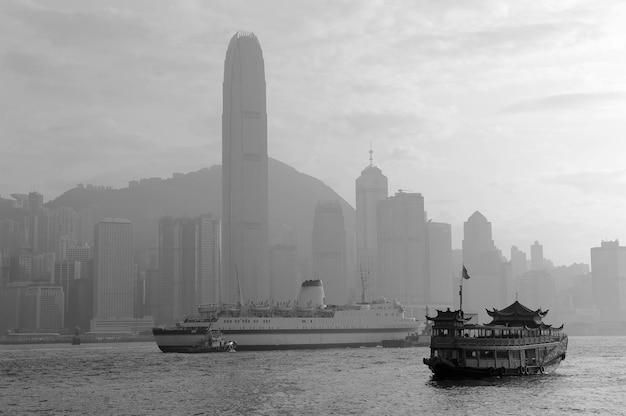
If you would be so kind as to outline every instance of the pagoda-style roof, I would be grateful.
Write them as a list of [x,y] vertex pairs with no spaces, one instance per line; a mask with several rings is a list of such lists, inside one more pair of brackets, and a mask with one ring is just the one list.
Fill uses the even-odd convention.
[[465,317],[462,310],[456,310],[452,311],[449,307],[446,311],[437,310],[437,317],[432,317],[426,316],[426,319],[434,322],[438,326],[448,324],[452,325],[456,325],[463,324],[472,319]]
[[501,310],[494,309],[491,311],[487,310],[487,313],[494,319],[487,325],[495,325],[512,326],[516,327],[525,326],[529,328],[535,328],[539,327],[544,328],[550,326],[543,324],[542,320],[548,312],[548,310],[544,311],[540,309],[534,310],[534,311],[523,305],[516,300],[513,304]]

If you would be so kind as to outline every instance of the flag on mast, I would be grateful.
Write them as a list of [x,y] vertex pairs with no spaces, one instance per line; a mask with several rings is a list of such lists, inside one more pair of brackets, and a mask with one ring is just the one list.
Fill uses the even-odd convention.
[[470,279],[470,275],[469,275],[465,266],[463,266],[462,277],[465,279]]

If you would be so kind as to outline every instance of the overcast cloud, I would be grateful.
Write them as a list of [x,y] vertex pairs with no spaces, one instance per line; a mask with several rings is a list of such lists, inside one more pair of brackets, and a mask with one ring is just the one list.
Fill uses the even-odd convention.
[[507,257],[512,244],[529,253],[535,239],[544,245],[544,254],[558,265],[589,261],[589,249],[604,239],[626,239],[624,154],[626,150],[626,80],[626,5],[621,2],[569,1],[382,1],[168,1],[7,0],[0,2],[0,195],[38,190],[47,201],[79,183],[125,187],[130,180],[196,170],[221,163],[221,127],[223,62],[230,37],[239,29],[257,34],[264,54],[267,84],[269,155],[320,179],[354,205],[354,181],[368,162],[370,141],[374,149],[374,162],[389,178],[390,192],[405,189],[423,193],[430,220],[452,223],[454,248],[461,245],[463,222],[477,209],[492,222],[495,242]]

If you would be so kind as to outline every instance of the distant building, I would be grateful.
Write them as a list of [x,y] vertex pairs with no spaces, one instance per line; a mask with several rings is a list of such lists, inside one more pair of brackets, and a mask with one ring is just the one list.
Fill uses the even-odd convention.
[[281,302],[296,301],[300,285],[297,270],[297,246],[293,245],[278,244],[270,246],[270,290],[272,302]]
[[522,276],[527,270],[527,256],[523,251],[519,250],[517,246],[511,246],[511,264],[513,276],[515,278]]
[[219,283],[220,265],[219,259],[220,253],[220,221],[210,216],[202,216],[193,219],[183,218],[161,217],[159,224],[159,254],[158,258],[159,266],[159,310],[157,322],[163,324],[175,322],[186,316],[196,314],[198,304],[209,303],[220,303],[220,287]]
[[269,299],[268,180],[266,89],[263,54],[257,37],[251,32],[238,32],[231,39],[226,53],[223,88],[222,151],[222,299],[226,302],[236,302],[239,298],[239,287],[245,300],[264,301]]
[[[134,291],[133,230],[133,225],[129,220],[117,218],[106,218],[97,224],[95,230],[93,299],[94,303],[94,320],[101,319],[107,320],[112,319],[133,318],[135,296]],[[92,323],[92,328],[98,323]]]
[[70,261],[86,262],[93,258],[93,247],[85,244],[86,245],[78,245],[68,248],[67,253],[67,260]]
[[315,209],[312,237],[312,276],[323,281],[325,297],[327,304],[344,304],[348,301],[347,266],[347,247],[346,232],[342,207],[337,199],[332,201],[319,201]]
[[196,307],[195,286],[195,248],[196,242],[194,222],[188,218],[182,218],[162,217],[159,222],[159,270],[160,290],[159,313],[157,322],[161,324],[170,324],[178,321],[185,316],[193,314]]
[[517,290],[519,301],[525,305],[532,309],[537,309],[541,308],[545,310],[549,308],[556,309],[556,292],[554,279],[547,270],[532,270],[525,273],[517,279]]
[[538,270],[545,270],[545,260],[543,252],[543,246],[536,240],[531,247],[531,270],[535,271]]
[[0,330],[17,330],[23,327],[24,319],[24,312],[25,308],[24,303],[24,297],[27,287],[31,284],[28,282],[17,282],[13,283],[9,283],[5,285],[0,295]]
[[452,267],[452,243],[451,228],[450,224],[433,222],[427,222],[428,271],[429,285],[430,292],[426,303],[430,305],[444,307],[451,307],[453,300],[453,277],[454,275]]
[[507,305],[507,281],[502,262],[502,256],[500,250],[496,247],[492,238],[492,229],[491,224],[479,211],[475,211],[464,224],[464,234],[462,243],[463,257],[463,263],[471,278],[463,284],[463,309],[467,312],[477,313],[479,321],[489,319],[484,309],[494,307],[499,308]]
[[374,298],[383,296],[389,299],[397,299],[405,305],[419,305],[424,306],[428,303],[430,294],[430,281],[428,277],[426,214],[424,208],[424,197],[419,193],[410,193],[399,190],[394,196],[378,202],[377,213],[377,271],[370,281],[371,294]]
[[54,332],[58,333],[62,331],[64,327],[64,304],[65,298],[63,290],[60,286],[43,285],[34,285],[26,288],[24,295],[24,312],[23,323],[21,329],[30,332]]
[[376,273],[377,243],[378,245],[377,228],[377,203],[384,200],[388,197],[388,180],[379,168],[373,165],[372,154],[372,150],[370,150],[370,163],[362,172],[355,182],[356,194],[356,239],[357,261],[356,268],[357,272],[372,276]]
[[220,260],[221,224],[219,219],[206,215],[194,218],[196,243],[195,246],[195,258],[196,266],[195,270],[196,278],[196,296],[195,305],[209,303],[218,304],[221,300],[220,277]]
[[593,296],[595,304],[600,310],[601,314],[601,319],[605,321],[611,321],[618,320],[625,321],[624,314],[626,311],[626,247],[619,245],[619,240],[613,241],[602,241],[600,247],[591,248],[591,267]]

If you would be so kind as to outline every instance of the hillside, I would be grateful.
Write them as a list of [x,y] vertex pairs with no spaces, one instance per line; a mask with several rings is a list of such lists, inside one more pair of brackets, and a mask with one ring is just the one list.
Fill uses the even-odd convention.
[[[71,207],[77,210],[95,206],[102,217],[124,217],[133,222],[135,231],[135,245],[138,253],[158,245],[158,221],[161,216],[187,216],[191,217],[203,214],[221,216],[221,166],[216,166],[185,174],[179,174],[167,179],[151,179],[127,188],[117,189],[95,190],[79,187],[73,188],[45,205],[52,209],[64,206]],[[320,200],[340,200],[343,207],[346,226],[349,235],[353,234],[355,223],[355,210],[335,192],[318,179],[299,172],[285,164],[273,159],[269,159],[269,224],[270,244],[276,243],[282,230],[287,229],[297,234],[300,257],[309,257],[311,250],[311,235],[315,205]]]

